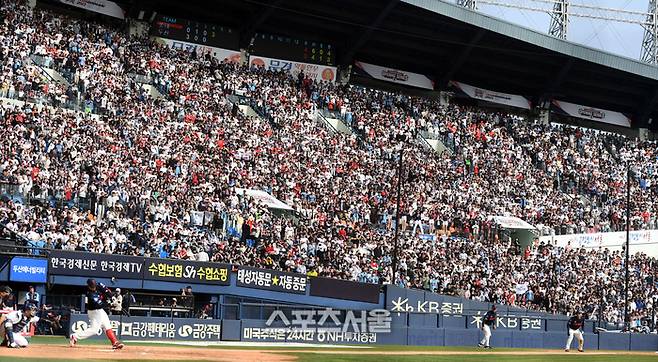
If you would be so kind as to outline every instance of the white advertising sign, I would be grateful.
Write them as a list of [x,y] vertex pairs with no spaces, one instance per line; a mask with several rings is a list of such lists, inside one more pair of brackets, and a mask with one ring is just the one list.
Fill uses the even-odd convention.
[[[583,234],[540,236],[539,242],[549,243],[561,247],[569,246],[573,248],[582,248],[590,249],[607,248],[611,250],[621,250],[626,242],[626,232],[620,232],[595,233]],[[654,257],[658,257],[658,230],[644,230],[642,231],[631,231],[629,235],[630,253],[643,252]]]
[[424,75],[420,74],[376,65],[358,61],[354,64],[368,75],[373,78],[380,80],[416,87],[433,90],[434,88],[434,83],[431,79]]
[[631,120],[622,113],[613,111],[595,108],[576,104],[562,101],[552,100],[553,105],[563,112],[570,116],[604,123],[625,127],[631,127]]
[[90,11],[99,13],[121,19],[125,19],[125,14],[123,9],[119,5],[112,1],[106,0],[60,0],[62,3]]
[[260,56],[251,55],[249,59],[250,67],[256,66],[263,67],[268,70],[282,71],[286,71],[295,76],[303,71],[305,75],[314,80],[319,81],[326,81],[335,82],[338,68],[330,66],[306,63],[297,62]]
[[198,56],[205,56],[207,53],[221,61],[228,60],[229,62],[236,63],[240,62],[241,58],[241,53],[237,51],[214,47],[165,38],[155,37],[155,40],[168,46],[175,49],[185,50],[191,52],[196,51]]
[[459,89],[469,97],[486,101],[530,110],[531,108],[531,102],[523,96],[498,92],[476,87],[471,85],[455,81],[451,81],[450,84]]

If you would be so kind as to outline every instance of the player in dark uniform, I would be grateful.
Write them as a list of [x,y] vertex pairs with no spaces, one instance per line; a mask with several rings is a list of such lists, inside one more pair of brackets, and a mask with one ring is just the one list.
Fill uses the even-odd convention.
[[584,340],[582,332],[582,327],[584,324],[584,318],[582,312],[579,311],[576,315],[571,317],[567,323],[568,331],[568,337],[565,349],[565,352],[569,352],[572,341],[573,341],[574,335],[578,341],[578,352],[584,352]]
[[496,321],[497,317],[496,310],[496,306],[492,305],[491,309],[484,315],[483,319],[483,323],[481,328],[484,334],[483,338],[478,345],[481,347],[491,349],[490,343],[490,339],[492,334],[491,330],[496,328]]
[[124,346],[117,338],[111,326],[109,318],[105,309],[109,308],[108,300],[111,300],[112,293],[106,286],[101,283],[97,283],[95,279],[88,279],[86,295],[87,303],[87,311],[90,321],[90,327],[80,332],[70,334],[70,344],[73,348],[79,339],[85,339],[92,336],[97,333],[99,329],[103,330],[112,344],[112,349],[122,349]]

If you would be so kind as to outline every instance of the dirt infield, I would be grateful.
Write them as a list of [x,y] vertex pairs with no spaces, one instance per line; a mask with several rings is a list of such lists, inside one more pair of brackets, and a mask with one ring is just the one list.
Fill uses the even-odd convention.
[[254,350],[237,350],[208,348],[152,346],[127,346],[122,350],[113,350],[108,346],[93,345],[87,346],[77,346],[72,348],[67,345],[36,345],[23,349],[4,349],[1,356],[14,356],[18,358],[22,357],[37,358],[57,358],[69,360],[84,360],[95,359],[118,360],[158,360],[162,361],[183,360],[232,361],[272,361],[276,362],[295,361],[296,357],[270,353],[266,351]]
[[[163,346],[126,346],[125,350],[113,351],[107,346],[95,345],[79,346],[72,348],[67,345],[35,345],[25,349],[7,349],[3,356],[50,359],[48,358],[57,358],[69,360],[86,360],[93,359],[116,360],[140,360],[149,361],[153,360],[166,361],[178,360],[213,361],[270,361],[277,362],[294,361],[298,358],[286,353],[303,353],[323,355],[333,355],[348,354],[352,356],[358,355],[439,356],[478,355],[527,356],[568,355],[564,351],[558,350],[482,351],[394,351],[334,350],[300,349],[289,350],[283,349],[270,349],[262,350],[207,348]],[[651,352],[597,351],[584,352],[584,355],[613,355],[656,356]],[[574,350],[572,354],[578,354]]]

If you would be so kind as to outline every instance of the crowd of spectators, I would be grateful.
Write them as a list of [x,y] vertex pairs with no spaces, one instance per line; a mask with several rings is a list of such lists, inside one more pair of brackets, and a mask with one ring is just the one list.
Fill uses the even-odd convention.
[[[0,96],[25,101],[20,103],[0,99],[0,178],[5,196],[0,202],[0,220],[5,227],[36,245],[49,248],[232,263],[376,283],[390,283],[481,300],[561,313],[582,309],[616,323],[623,317],[623,259],[619,252],[574,249],[538,244],[522,251],[511,239],[500,236],[488,215],[515,215],[551,234],[623,230],[625,223],[626,164],[633,166],[636,184],[631,205],[633,229],[656,228],[658,162],[655,144],[617,137],[597,131],[528,122],[516,116],[354,86],[315,82],[304,76],[269,71],[169,48],[147,39],[132,38],[115,29],[28,7],[22,1],[4,1],[1,6],[0,43]],[[655,313],[657,260],[638,253],[631,258],[633,320],[640,324]],[[391,275],[397,177],[402,177],[399,274]],[[242,193],[241,189],[265,190],[294,209],[294,213],[276,211]],[[330,130],[317,116],[317,112],[342,119],[354,132],[349,136]],[[439,155],[426,146],[420,135],[439,137],[450,150]],[[251,117],[231,103],[237,94],[261,115]],[[61,71],[67,83],[43,76],[43,66]],[[140,79],[158,88],[163,97],[151,97]],[[519,283],[528,287],[521,295],[514,291]],[[398,163],[401,153],[403,169],[398,175]],[[30,60],[38,54],[40,66]]]

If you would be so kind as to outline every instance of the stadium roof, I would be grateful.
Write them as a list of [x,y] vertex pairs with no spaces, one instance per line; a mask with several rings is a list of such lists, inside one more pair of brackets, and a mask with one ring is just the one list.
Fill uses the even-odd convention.
[[140,9],[232,26],[241,33],[241,46],[246,47],[254,33],[259,31],[327,42],[336,46],[338,64],[347,65],[358,60],[425,74],[434,79],[438,87],[446,88],[450,79],[497,91],[525,95],[537,104],[552,98],[622,112],[631,117],[635,127],[647,127],[648,118],[658,119],[658,68],[634,60],[563,40],[439,0],[223,0],[209,1],[191,0],[184,2],[169,0],[130,0],[130,16],[135,18]]

